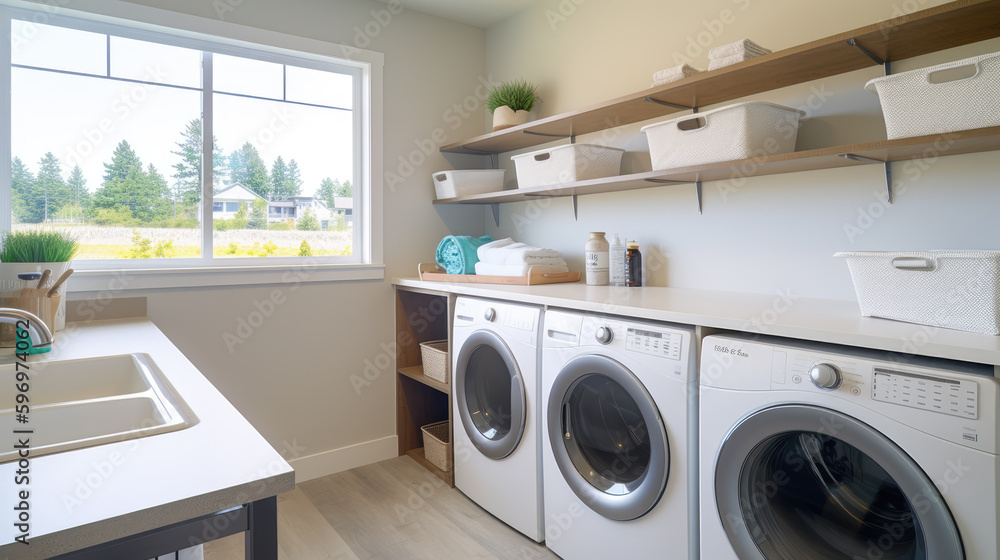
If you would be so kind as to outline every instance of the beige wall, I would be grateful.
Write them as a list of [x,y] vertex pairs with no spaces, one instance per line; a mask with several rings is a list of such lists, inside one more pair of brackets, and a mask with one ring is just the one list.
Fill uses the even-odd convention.
[[[997,248],[1000,232],[993,226],[1000,193],[995,187],[996,153],[952,157],[894,166],[900,190],[894,207],[882,206],[883,178],[880,165],[748,179],[736,192],[722,192],[723,182],[705,183],[704,216],[697,213],[693,185],[580,197],[579,220],[574,222],[568,199],[503,205],[499,229],[488,220],[487,232],[557,249],[570,256],[571,264],[582,268],[583,247],[589,231],[621,232],[639,241],[645,257],[657,269],[647,271],[647,285],[771,293],[779,289],[799,295],[840,299],[856,298],[845,264],[830,255],[840,250]],[[833,2],[782,0],[710,0],[699,2],[651,0],[542,0],[533,8],[486,30],[487,69],[498,81],[523,77],[540,85],[540,117],[569,111],[649,87],[653,72],[690,58],[692,66],[707,69],[709,48],[748,37],[775,51],[887,19],[903,11],[944,3],[936,0],[852,0]],[[810,118],[801,124],[798,150],[886,139],[878,98],[862,90],[865,83],[882,72],[873,68],[757,95],[747,100],[764,100],[809,110]],[[648,145],[637,124],[602,135],[578,138],[578,142],[601,142],[628,150],[622,172],[650,170]],[[899,71],[1000,50],[1000,41],[995,40],[901,62],[894,67]],[[503,157],[510,185],[514,171]]]
[[[432,259],[436,243],[451,230],[481,234],[484,226],[478,209],[432,207],[431,173],[451,167],[433,146],[431,156],[412,157],[418,164],[410,177],[392,189],[384,189],[386,282],[310,283],[295,289],[288,285],[165,290],[123,294],[149,296],[148,315],[279,452],[297,444],[296,455],[310,456],[395,435],[395,376],[389,367],[358,395],[350,381],[351,374],[362,375],[367,363],[382,364],[394,335],[393,294],[390,277],[413,274],[418,262]],[[475,94],[484,65],[484,30],[405,10],[384,26],[376,26],[373,9],[384,22],[387,5],[376,1],[320,0],[234,0],[235,10],[223,14],[226,21],[324,41],[348,43],[384,53],[384,156],[388,170],[397,171],[400,156],[408,157],[440,127],[447,142],[481,133],[481,119],[453,119],[453,105]],[[222,339],[262,304],[276,288],[288,299],[231,355]],[[215,3],[202,0],[142,0],[141,4],[216,19]],[[312,465],[348,466],[352,457],[372,459],[363,446],[342,454],[328,454]],[[367,45],[357,32],[367,26],[379,32]],[[385,450],[384,444],[366,450]]]

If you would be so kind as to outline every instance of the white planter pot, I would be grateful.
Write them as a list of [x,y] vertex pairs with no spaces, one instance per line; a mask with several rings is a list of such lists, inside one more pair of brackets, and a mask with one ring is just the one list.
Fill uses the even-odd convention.
[[[18,274],[29,272],[36,272],[40,273],[46,269],[51,270],[51,275],[45,287],[50,287],[70,266],[71,262],[55,262],[51,263],[0,263],[0,291],[19,290],[22,286],[22,281],[18,278]],[[63,295],[56,313],[55,324],[56,331],[63,330],[65,326],[66,310],[66,297],[68,280],[59,290]]]
[[504,106],[500,106],[495,109],[493,113],[493,130],[496,131],[527,123],[530,113],[523,110],[513,111],[510,107]]

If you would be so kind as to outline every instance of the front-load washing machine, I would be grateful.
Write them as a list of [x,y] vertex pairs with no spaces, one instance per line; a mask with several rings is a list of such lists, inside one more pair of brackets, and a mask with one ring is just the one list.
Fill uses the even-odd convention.
[[697,449],[697,383],[692,332],[689,328],[577,313],[546,311],[543,332],[543,458],[546,545],[565,560],[644,559],[688,559],[697,557]]
[[701,378],[701,558],[716,560],[855,560],[994,560],[998,558],[998,500],[997,381],[992,367],[891,355],[887,353],[777,339],[750,340],[732,336],[711,336],[703,342]]
[[494,516],[537,542],[543,541],[541,477],[539,456],[538,337],[541,321],[541,308],[495,301],[458,297],[453,318],[453,417],[457,423],[454,429],[454,478],[456,487]]

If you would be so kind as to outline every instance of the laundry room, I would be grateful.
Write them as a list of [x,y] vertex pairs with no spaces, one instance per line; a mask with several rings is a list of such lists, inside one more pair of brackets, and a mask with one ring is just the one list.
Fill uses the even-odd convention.
[[8,382],[0,394],[8,435],[0,452],[0,557],[23,559],[537,559],[800,560],[805,559],[994,560],[1000,557],[1000,380],[1000,194],[996,153],[1000,148],[1000,0],[169,0],[0,0],[4,26],[7,173],[0,174],[0,366]]

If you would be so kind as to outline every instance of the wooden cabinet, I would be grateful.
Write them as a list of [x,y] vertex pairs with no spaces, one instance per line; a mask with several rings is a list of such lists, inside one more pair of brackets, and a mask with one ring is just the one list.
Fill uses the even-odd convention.
[[450,294],[397,286],[395,306],[396,322],[396,415],[399,455],[408,455],[450,485],[454,485],[452,471],[444,471],[427,461],[424,455],[422,426],[445,420],[449,420],[449,441],[452,441],[453,426],[451,420],[451,382],[444,383],[425,376],[423,370],[420,342],[449,339],[449,360],[452,352],[450,340],[452,310],[454,305],[455,296]]

